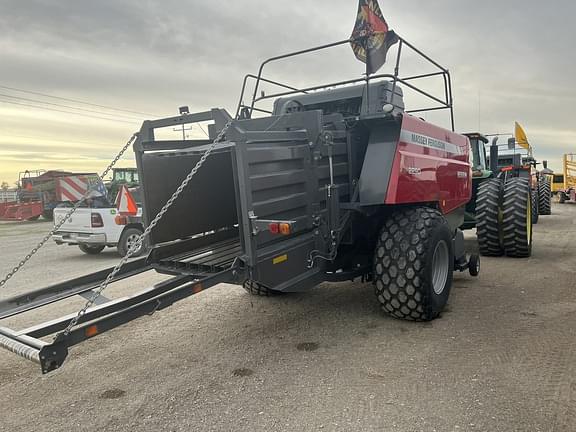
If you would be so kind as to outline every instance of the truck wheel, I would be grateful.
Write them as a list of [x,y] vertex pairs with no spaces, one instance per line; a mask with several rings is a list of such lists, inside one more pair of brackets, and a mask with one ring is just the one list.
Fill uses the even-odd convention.
[[476,230],[480,254],[486,256],[502,256],[504,252],[501,243],[501,225],[500,221],[501,217],[500,207],[502,199],[502,182],[498,179],[489,179],[480,184],[478,191],[476,207]]
[[399,210],[388,218],[380,232],[374,256],[374,284],[377,297],[384,311],[396,318],[415,321],[428,321],[437,318],[446,305],[452,284],[454,264],[453,243],[453,235],[444,218],[438,210],[424,207]]
[[551,202],[552,198],[550,178],[541,178],[538,184],[539,198],[539,213],[542,215],[551,215]]
[[538,189],[534,190],[532,190],[531,197],[532,207],[531,205],[532,219],[532,224],[534,225],[538,223],[540,214],[539,211],[539,198]]
[[[143,232],[144,231],[140,229],[131,227],[124,230],[120,238],[119,242],[117,246],[118,253],[123,257],[127,255],[130,248],[138,239]],[[146,245],[144,241],[140,247],[130,256],[134,257],[138,257],[144,254],[147,249]]]
[[281,292],[272,290],[261,284],[255,281],[251,280],[246,280],[243,284],[243,288],[252,295],[266,297],[275,296],[281,294]]
[[532,209],[531,190],[527,179],[523,178],[509,178],[504,186],[503,219],[503,244],[506,255],[510,257],[516,257],[521,258],[530,256],[532,247]]
[[104,250],[105,246],[101,245],[97,245],[79,244],[79,249],[84,253],[90,255],[96,255],[100,253]]

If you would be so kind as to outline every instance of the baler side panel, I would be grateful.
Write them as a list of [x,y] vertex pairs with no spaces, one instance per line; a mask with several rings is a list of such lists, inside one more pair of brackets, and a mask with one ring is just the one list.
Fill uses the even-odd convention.
[[383,124],[373,127],[370,134],[369,141],[362,167],[359,186],[360,188],[360,202],[364,205],[375,205],[382,204],[384,197],[386,197],[394,168],[394,161],[397,150],[400,129],[400,125],[396,122],[392,122],[387,125]]
[[469,145],[466,137],[438,127],[409,115],[404,115],[397,152],[395,156],[387,195],[385,200],[385,204],[409,204],[427,202],[437,202],[443,213],[448,213],[464,205],[469,201],[472,192],[471,181],[471,170],[468,157],[469,153]]

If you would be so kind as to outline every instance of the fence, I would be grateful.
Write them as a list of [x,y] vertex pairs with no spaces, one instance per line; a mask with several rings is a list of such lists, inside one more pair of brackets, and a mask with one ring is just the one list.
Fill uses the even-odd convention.
[[17,192],[15,191],[6,191],[0,190],[0,203],[3,203],[17,201]]

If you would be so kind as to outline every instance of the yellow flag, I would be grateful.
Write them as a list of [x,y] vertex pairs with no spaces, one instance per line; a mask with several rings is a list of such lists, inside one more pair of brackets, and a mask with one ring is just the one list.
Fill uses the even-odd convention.
[[515,124],[515,139],[517,144],[523,148],[527,149],[525,150],[530,150],[530,145],[527,138],[526,134],[521,125],[517,122]]

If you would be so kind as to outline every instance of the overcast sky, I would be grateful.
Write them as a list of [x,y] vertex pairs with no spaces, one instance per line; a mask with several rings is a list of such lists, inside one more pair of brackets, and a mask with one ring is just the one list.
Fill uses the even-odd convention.
[[[259,63],[268,56],[348,38],[353,27],[357,6],[357,0],[228,1],[172,0],[0,0],[0,179],[13,183],[22,169],[65,169],[100,172],[144,119],[176,114],[179,106],[188,105],[193,112],[219,106],[234,112],[244,74],[256,71]],[[406,2],[380,0],[380,5],[391,27],[449,69],[453,76],[457,131],[512,132],[514,121],[522,123],[539,159],[549,159],[553,168],[559,168],[562,153],[576,150],[574,118],[576,102],[575,3],[567,0],[548,1],[518,0],[497,1],[417,0]],[[348,46],[317,56],[310,56],[292,66],[284,63],[270,69],[271,77],[298,85],[360,76],[364,66],[355,60]],[[406,58],[405,74],[425,70],[414,59]],[[88,102],[95,106],[13,90],[18,89]],[[432,115],[426,119],[442,123],[446,120]],[[381,71],[391,72],[390,63]],[[103,106],[130,111],[113,111]],[[122,162],[127,166],[135,164],[129,160]]]

